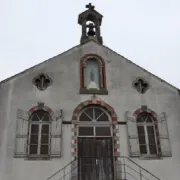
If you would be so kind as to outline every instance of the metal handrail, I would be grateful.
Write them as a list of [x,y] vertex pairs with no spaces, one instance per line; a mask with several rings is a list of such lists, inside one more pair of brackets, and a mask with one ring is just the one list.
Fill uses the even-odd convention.
[[58,174],[68,167],[69,165],[73,165],[71,164],[76,161],[76,159],[67,164],[62,168],[51,175],[51,176],[46,179],[49,180],[50,180],[50,179]]
[[[127,177],[131,176],[134,180],[144,180],[144,179],[148,180],[152,179],[156,180],[160,180],[160,179],[150,172],[135,162],[131,159],[125,156],[119,156],[119,161],[116,161],[114,165],[114,161],[113,164],[111,164],[109,165],[114,167],[115,178],[113,179],[128,179]],[[78,167],[77,159],[75,159],[59,170],[46,179],[47,180],[62,180],[60,179],[67,180],[71,180],[72,178],[72,173],[74,170],[78,170]],[[86,164],[86,169],[87,169],[93,165],[91,164]],[[74,162],[76,167],[73,168],[72,164],[73,164]],[[79,158],[79,160],[83,160],[83,158]],[[85,172],[83,171],[79,173],[81,173],[83,174]],[[113,171],[109,172],[113,174]],[[119,172],[122,175],[118,175]],[[88,157],[91,159],[94,159],[92,158]],[[79,171],[76,172],[78,173],[80,172]],[[117,175],[119,176],[121,177],[117,177]],[[150,175],[151,177],[151,178],[149,177]],[[133,164],[128,164],[131,163]],[[106,159],[105,157],[104,159]],[[98,178],[96,179],[98,180]],[[87,160],[87,157],[86,158]],[[71,169],[68,169],[69,168]]]
[[129,158],[125,156],[120,156],[127,159],[137,166],[141,169],[142,169],[149,174],[150,174],[155,178],[158,180],[160,180],[160,179],[150,172],[135,162],[133,161]]

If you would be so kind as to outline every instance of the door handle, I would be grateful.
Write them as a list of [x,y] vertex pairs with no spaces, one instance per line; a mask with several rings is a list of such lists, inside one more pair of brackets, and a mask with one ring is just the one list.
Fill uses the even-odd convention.
[[98,165],[98,159],[96,159],[96,165]]

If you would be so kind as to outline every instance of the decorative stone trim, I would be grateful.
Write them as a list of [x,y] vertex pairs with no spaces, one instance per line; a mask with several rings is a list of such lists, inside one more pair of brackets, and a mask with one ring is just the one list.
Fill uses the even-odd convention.
[[146,92],[149,88],[150,87],[149,83],[144,80],[145,79],[138,77],[140,78],[138,78],[133,82],[133,86],[138,92],[142,94],[146,93]]
[[112,120],[113,136],[113,153],[116,160],[117,158],[120,154],[119,144],[120,144],[119,140],[119,136],[118,123],[117,124],[118,119],[116,114],[114,110],[111,106],[104,102],[96,98],[91,99],[93,100],[88,100],[81,103],[76,107],[73,113],[72,120],[72,146],[71,144],[72,150],[72,160],[76,159],[78,154],[77,141],[78,136],[77,132],[78,130],[77,121],[79,114],[82,109],[88,105],[99,105],[103,107],[108,111],[110,115]]
[[40,74],[34,78],[32,82],[34,86],[35,85],[40,91],[42,91],[48,88],[52,83],[52,79],[47,75],[42,73],[43,74]]
[[103,88],[98,89],[100,90],[95,89],[91,89],[81,88],[80,89],[79,93],[82,94],[96,94],[103,95],[107,95],[108,93],[107,89]]

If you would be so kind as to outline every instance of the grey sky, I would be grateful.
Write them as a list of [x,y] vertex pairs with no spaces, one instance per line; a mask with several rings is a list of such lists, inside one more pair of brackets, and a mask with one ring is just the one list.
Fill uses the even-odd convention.
[[94,4],[99,12],[104,15],[102,26],[102,34],[105,45],[156,75],[174,85],[180,88],[180,75],[179,71],[180,61],[180,0],[90,0],[65,0],[67,1],[58,0],[0,0],[0,20],[1,24],[0,33],[0,80],[4,79],[56,55],[78,44],[80,39],[81,29],[77,22],[78,14],[85,10],[85,5],[90,2]]

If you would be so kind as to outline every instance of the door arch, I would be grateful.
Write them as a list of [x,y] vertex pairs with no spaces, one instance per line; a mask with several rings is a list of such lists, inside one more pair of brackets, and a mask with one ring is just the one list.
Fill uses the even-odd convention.
[[119,150],[119,145],[118,128],[117,120],[118,120],[117,116],[114,110],[111,106],[104,102],[100,100],[95,99],[92,100],[88,100],[81,103],[76,107],[73,113],[72,120],[72,156],[72,160],[76,159],[78,155],[78,146],[77,148],[78,140],[78,124],[79,118],[84,109],[89,107],[91,106],[95,107],[94,106],[104,109],[109,115],[110,120],[109,124],[112,130],[111,135],[111,136],[113,140],[113,156],[114,160],[117,160],[118,156],[120,155]]

